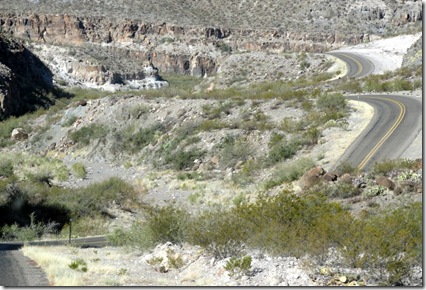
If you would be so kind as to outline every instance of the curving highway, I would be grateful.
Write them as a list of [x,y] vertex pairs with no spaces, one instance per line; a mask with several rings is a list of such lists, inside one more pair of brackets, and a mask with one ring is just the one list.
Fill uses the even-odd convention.
[[[345,161],[349,163],[360,171],[365,170],[376,162],[378,162],[388,159],[394,159],[399,158],[404,151],[409,147],[422,128],[422,107],[421,98],[398,95],[386,94],[372,94],[370,95],[350,95],[346,98],[353,100],[366,102],[374,108],[374,115],[367,127],[348,148],[339,160],[338,163]],[[357,54],[344,52],[331,52],[329,54],[339,58],[347,64],[348,71],[346,76],[353,77],[363,77],[373,72],[374,66],[369,60]]]
[[358,78],[366,76],[372,73],[374,69],[374,66],[372,62],[358,54],[354,53],[344,52],[330,52],[326,54],[328,54],[338,58],[345,62],[347,66],[348,70],[345,76],[352,78]]

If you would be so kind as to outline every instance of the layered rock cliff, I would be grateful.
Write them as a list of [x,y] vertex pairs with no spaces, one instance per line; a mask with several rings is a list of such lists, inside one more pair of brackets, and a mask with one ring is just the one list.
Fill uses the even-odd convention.
[[17,37],[41,43],[65,46],[80,46],[88,45],[99,54],[120,59],[127,58],[137,62],[151,61],[161,72],[208,76],[215,72],[222,57],[230,52],[265,51],[277,53],[285,51],[325,52],[343,45],[358,44],[382,35],[421,28],[422,10],[421,1],[342,1],[334,2],[319,0],[307,0],[299,5],[293,1],[284,0],[276,1],[218,1],[214,7],[208,0],[190,1],[162,1],[162,5],[150,0],[122,1],[53,1],[5,0],[0,16],[1,29],[12,33]]

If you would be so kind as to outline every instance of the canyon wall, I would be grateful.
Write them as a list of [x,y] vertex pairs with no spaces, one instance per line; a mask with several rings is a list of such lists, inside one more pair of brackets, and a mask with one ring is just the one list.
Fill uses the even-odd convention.
[[[231,52],[251,51],[290,52],[324,52],[345,45],[352,45],[370,41],[371,34],[355,28],[353,33],[348,33],[344,30],[325,29],[321,32],[307,30],[303,32],[281,28],[265,28],[211,27],[191,25],[180,25],[163,22],[148,22],[140,20],[129,20],[96,16],[79,16],[64,14],[10,13],[2,12],[0,16],[0,26],[3,31],[11,33],[16,37],[35,42],[65,46],[79,46],[90,45],[96,49],[100,49],[108,51],[111,57],[119,58],[124,56],[139,61],[150,60],[162,73],[171,73],[188,74],[196,76],[205,76],[210,75],[216,71],[220,57]],[[385,21],[391,25],[398,26],[421,21],[422,17],[422,11],[417,4],[404,9],[394,11],[392,15],[385,8],[361,6],[346,12],[354,22]],[[321,20],[322,16],[315,14],[316,9],[312,9],[306,19],[311,19],[312,25]]]

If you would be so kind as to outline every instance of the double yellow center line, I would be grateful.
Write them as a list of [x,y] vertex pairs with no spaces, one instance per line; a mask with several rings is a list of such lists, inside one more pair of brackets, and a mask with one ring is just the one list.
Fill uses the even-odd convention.
[[379,99],[392,102],[398,105],[400,109],[400,112],[398,117],[392,126],[382,138],[375,146],[366,156],[362,162],[358,165],[357,169],[358,171],[362,170],[368,162],[376,152],[383,144],[395,130],[399,125],[404,117],[406,112],[406,107],[400,102],[396,100],[389,99],[380,97],[368,97],[374,99]]

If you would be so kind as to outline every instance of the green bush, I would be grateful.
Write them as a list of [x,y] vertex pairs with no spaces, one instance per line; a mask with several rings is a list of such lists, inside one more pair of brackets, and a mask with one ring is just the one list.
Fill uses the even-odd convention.
[[187,238],[190,243],[204,247],[216,258],[221,259],[234,256],[240,256],[243,252],[243,242],[249,233],[244,221],[232,212],[219,209],[215,209],[213,210],[208,210],[192,218],[187,230]]
[[149,227],[139,222],[134,222],[129,230],[120,229],[116,229],[111,233],[107,236],[107,240],[114,246],[120,246],[125,247],[138,248],[144,250],[154,247],[156,242],[153,238]]
[[70,140],[79,144],[82,146],[86,146],[89,145],[92,140],[101,138],[106,136],[107,132],[107,128],[105,126],[97,124],[90,124],[76,131],[72,132],[69,136]]
[[409,207],[397,209],[383,214],[370,216],[365,219],[353,220],[350,226],[351,230],[343,233],[342,238],[339,243],[339,249],[343,256],[345,265],[362,268],[370,271],[370,275],[379,280],[383,286],[390,286],[401,285],[401,280],[405,277],[410,277],[412,266],[417,265],[421,265],[423,255],[422,242],[423,238],[422,225],[422,204],[418,202],[413,204]]
[[77,116],[73,115],[72,115],[67,118],[67,119],[62,122],[61,126],[64,127],[68,127],[72,125],[78,118]]
[[75,218],[86,216],[95,216],[105,209],[109,205],[114,201],[119,205],[131,208],[137,199],[137,193],[133,187],[122,179],[116,177],[112,177],[102,182],[92,184],[82,188],[74,189],[72,193],[68,192],[65,190],[49,197],[50,202],[54,204],[60,204],[66,207],[71,213],[74,219]]
[[338,93],[335,93],[331,94],[324,94],[318,97],[317,102],[317,106],[319,110],[333,110],[337,111],[346,109],[347,105],[346,100],[343,96],[343,95]]
[[345,182],[336,182],[331,185],[323,189],[324,194],[332,198],[348,198],[356,196],[358,196],[361,194],[361,190],[355,186],[351,183],[349,184]]
[[139,151],[159,137],[159,135],[165,132],[165,128],[162,124],[158,123],[146,128],[142,128],[136,131],[134,126],[130,126],[125,129],[121,131],[115,132],[113,136],[114,141],[114,145],[113,147],[115,151],[124,151],[130,153],[135,153]]
[[222,144],[222,148],[220,152],[220,165],[224,168],[234,167],[239,161],[245,162],[246,161],[253,156],[254,150],[248,142],[242,138],[235,139],[231,137],[232,138],[225,139]]
[[231,257],[226,263],[227,264],[223,268],[228,271],[230,276],[234,276],[238,274],[248,274],[251,267],[251,264],[252,260],[251,256],[246,256],[239,258],[235,257]]
[[30,214],[30,225],[21,227],[16,223],[9,225],[4,225],[1,229],[0,233],[1,235],[1,239],[7,241],[15,240],[20,241],[31,241],[40,238],[46,230],[46,226],[43,223],[36,221],[36,217],[34,212]]
[[353,166],[353,165],[348,162],[340,162],[338,166],[336,167],[335,171],[341,175],[346,174],[344,173],[352,174],[356,173],[357,169],[357,168]]
[[72,169],[74,173],[77,178],[83,179],[85,178],[87,174],[86,168],[83,163],[77,162],[72,165]]
[[13,176],[14,174],[14,167],[12,162],[13,161],[5,158],[1,158],[0,161],[0,176],[2,176],[8,178]]
[[167,242],[176,243],[182,243],[185,239],[185,234],[187,230],[189,215],[185,210],[176,208],[172,206],[167,206],[163,207],[158,207],[152,208],[148,210],[148,215],[147,220],[145,225],[149,231],[150,235],[150,239],[155,243],[163,243]]
[[300,148],[300,144],[297,140],[293,140],[289,142],[285,140],[282,140],[269,148],[268,157],[267,156],[268,163],[272,165],[281,161],[289,158],[295,155],[299,149]]
[[177,170],[183,170],[189,168],[191,168],[194,164],[194,160],[201,158],[204,154],[206,152],[195,148],[191,148],[193,149],[188,149],[187,151],[180,149],[174,152],[170,153],[165,156],[165,162],[170,165],[171,165],[172,169]]
[[341,223],[351,219],[349,213],[336,203],[326,202],[326,198],[318,194],[313,194],[302,197],[296,195],[291,192],[285,191],[273,197],[262,196],[253,204],[243,204],[235,208],[237,217],[246,221],[250,235],[246,235],[247,239],[247,244],[255,248],[261,248],[274,255],[290,255],[298,257],[309,253],[315,256],[321,254],[338,239],[338,230]]
[[385,160],[380,162],[376,162],[373,166],[372,173],[375,175],[383,175],[388,176],[391,172],[396,170],[401,171],[407,169],[412,170],[416,169],[417,164],[414,160],[406,159],[399,159],[395,160]]
[[88,271],[87,264],[82,258],[77,258],[79,259],[74,260],[68,265],[71,269],[79,271],[86,272]]
[[286,182],[291,182],[296,180],[300,178],[306,171],[314,166],[314,161],[310,158],[300,158],[302,159],[295,160],[284,164],[280,166],[273,172],[271,177],[262,183],[261,186],[264,190],[267,190],[274,187],[282,184]]

